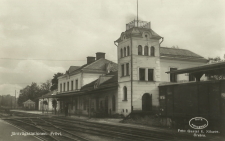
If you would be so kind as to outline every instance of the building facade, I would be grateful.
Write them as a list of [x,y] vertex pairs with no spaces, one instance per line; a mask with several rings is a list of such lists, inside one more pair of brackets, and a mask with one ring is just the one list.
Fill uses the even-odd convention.
[[87,64],[84,65],[79,67],[77,66],[71,66],[67,72],[66,73],[66,74],[58,78],[58,95],[56,96],[60,102],[60,111],[62,112],[69,111],[69,114],[83,114],[96,113],[96,110],[100,112],[106,112],[107,114],[109,107],[107,103],[107,99],[109,102],[111,99],[111,95],[115,93],[116,92],[109,92],[105,95],[100,92],[97,93],[97,97],[95,93],[90,96],[90,94],[86,92],[91,89],[87,88],[91,83],[93,88],[99,88],[97,87],[101,84],[110,79],[114,75],[108,75],[111,73],[117,71],[117,64],[113,62],[106,59],[105,58],[105,53],[100,52],[96,52],[96,57],[87,57]]
[[123,111],[126,116],[132,110],[147,111],[158,110],[159,104],[159,92],[158,87],[160,83],[171,82],[185,81],[189,81],[189,76],[185,75],[169,75],[164,72],[169,71],[204,64],[208,61],[200,56],[188,50],[181,49],[175,48],[168,48],[159,46],[164,39],[151,29],[150,23],[141,21],[134,20],[126,25],[126,31],[121,33],[120,37],[115,41],[118,45],[117,44],[118,67],[118,81],[119,85],[118,92],[118,111]]
[[149,22],[139,21],[134,20],[126,25],[126,31],[122,32],[119,38],[114,42],[117,47],[117,54],[118,64],[117,64],[105,59],[105,53],[96,53],[96,61],[94,57],[87,57],[87,64],[80,67],[76,66],[71,66],[65,75],[58,78],[59,81],[58,86],[58,94],[55,96],[60,100],[60,104],[62,111],[65,106],[71,113],[76,113],[89,114],[93,113],[120,114],[127,115],[133,111],[141,111],[150,112],[159,110],[159,99],[160,101],[158,85],[162,83],[171,83],[191,81],[195,81],[191,75],[187,74],[176,75],[172,74],[167,74],[164,72],[201,65],[207,63],[207,60],[201,56],[190,51],[183,49],[162,47],[160,46],[164,39],[151,29]]

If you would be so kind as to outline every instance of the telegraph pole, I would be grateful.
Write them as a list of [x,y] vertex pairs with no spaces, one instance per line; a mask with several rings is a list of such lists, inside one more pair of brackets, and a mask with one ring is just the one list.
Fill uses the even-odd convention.
[[138,0],[137,1],[137,28],[138,26]]
[[16,108],[17,103],[16,100],[16,89],[15,91],[15,110]]

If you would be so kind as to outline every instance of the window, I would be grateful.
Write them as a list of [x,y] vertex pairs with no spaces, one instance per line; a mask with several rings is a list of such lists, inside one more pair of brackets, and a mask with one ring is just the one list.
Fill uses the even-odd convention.
[[121,47],[121,54],[120,52],[121,55],[121,59],[123,56],[123,49]]
[[151,50],[151,56],[155,56],[155,49],[152,45]]
[[60,84],[60,92],[62,92],[62,84]]
[[67,82],[67,91],[69,91],[69,82]]
[[76,80],[76,91],[78,88],[78,80]]
[[145,46],[144,51],[144,55],[148,56],[149,54],[148,55],[149,49],[148,51],[148,46]]
[[124,57],[126,57],[126,47],[124,47]]
[[139,68],[139,80],[145,80],[145,69],[143,68]]
[[115,96],[114,94],[112,97],[112,111],[115,111],[116,107],[116,103]]
[[153,69],[148,69],[148,81],[153,81],[154,77],[153,79],[154,76],[153,71]]
[[127,101],[127,87],[125,85],[123,88],[123,96],[124,96],[123,100],[126,101]]
[[130,54],[130,49],[128,45],[127,47],[127,56],[131,55]]
[[129,63],[127,63],[126,66],[126,74],[128,77],[129,73]]
[[65,87],[66,83],[64,83],[63,90],[65,93],[65,89],[66,85]]
[[121,65],[122,76],[124,76],[124,65]]
[[142,46],[140,44],[138,47],[138,55],[142,55]]
[[71,81],[71,90],[73,90],[73,81]]
[[191,74],[189,74],[189,81],[195,81],[195,77]]
[[[177,75],[172,73],[170,73],[170,82],[177,82]],[[171,71],[177,70],[177,68],[170,68],[170,72]]]

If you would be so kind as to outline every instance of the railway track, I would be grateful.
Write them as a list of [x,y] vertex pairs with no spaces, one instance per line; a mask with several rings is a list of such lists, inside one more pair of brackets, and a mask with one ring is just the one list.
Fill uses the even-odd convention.
[[[43,130],[42,132],[46,132],[49,133],[53,131],[55,132],[59,132],[63,133],[64,136],[58,137],[59,136],[49,137],[47,140],[50,138],[54,138],[56,140],[83,140],[93,140],[90,138],[81,138],[83,137],[79,134],[84,134],[92,136],[104,137],[113,140],[119,140],[123,141],[127,140],[132,141],[160,141],[177,140],[175,141],[182,140],[193,140],[194,138],[190,136],[185,135],[181,135],[177,136],[177,134],[173,134],[172,132],[163,132],[159,130],[152,131],[148,130],[122,126],[116,125],[112,125],[101,123],[90,122],[82,120],[73,119],[73,120],[67,118],[61,117],[47,117],[47,116],[23,113],[13,113],[18,117],[22,117],[15,120],[19,121],[18,120],[23,124],[27,123],[28,124]],[[206,140],[206,137],[201,139]],[[198,138],[198,140],[200,139],[202,138]]]
[[134,141],[138,140],[142,140],[146,141],[147,140],[151,140],[155,141],[156,140],[160,141],[165,140],[174,140],[173,135],[169,134],[170,135],[166,134],[162,135],[162,133],[157,133],[157,134],[153,132],[145,130],[141,130],[134,128],[125,128],[127,127],[109,125],[96,123],[89,122],[78,120],[69,121],[64,119],[60,119],[52,118],[52,119],[45,118],[45,120],[49,121],[51,120],[51,122],[58,125],[67,130],[70,130],[80,132],[86,132],[86,133],[98,135],[105,136],[112,138],[126,140],[134,140]]

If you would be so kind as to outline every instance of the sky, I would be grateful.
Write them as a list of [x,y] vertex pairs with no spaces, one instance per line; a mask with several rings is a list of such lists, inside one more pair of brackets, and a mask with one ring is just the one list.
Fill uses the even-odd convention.
[[[54,74],[58,72],[64,73],[71,66],[80,66],[86,63],[86,56],[95,56],[96,52],[106,52],[106,59],[117,62],[117,49],[113,42],[119,38],[120,34],[125,31],[125,25],[136,18],[137,9],[136,0],[41,0],[0,0],[0,95],[4,95],[9,94],[13,95],[21,89],[34,82],[40,84],[48,80],[52,79]],[[190,50],[206,58],[219,56],[223,59],[225,52],[225,0],[139,0],[139,20],[151,22],[151,26],[154,31],[165,39],[161,46],[168,47],[177,46],[180,48]]]

